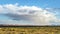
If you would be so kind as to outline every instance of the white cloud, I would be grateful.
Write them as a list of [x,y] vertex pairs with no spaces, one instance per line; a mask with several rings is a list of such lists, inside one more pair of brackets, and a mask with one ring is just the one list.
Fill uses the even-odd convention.
[[0,14],[3,10],[3,8],[0,4]]
[[[50,12],[46,10],[44,10],[41,8],[34,6],[18,6],[18,4],[13,5],[15,4],[7,4],[5,5],[0,5],[0,14],[2,11],[2,14],[5,13],[3,14],[11,18],[12,19],[11,24],[12,22],[12,21],[16,20],[19,21],[23,20],[24,21],[29,21],[35,23],[33,24],[44,25],[51,25],[51,22],[57,22],[58,23],[59,22],[60,24],[60,20],[58,19],[57,18],[54,13]],[[4,20],[4,22],[5,22],[5,21]]]

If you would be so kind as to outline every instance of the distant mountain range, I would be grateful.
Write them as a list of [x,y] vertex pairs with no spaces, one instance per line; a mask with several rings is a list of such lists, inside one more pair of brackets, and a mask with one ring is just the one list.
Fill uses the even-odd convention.
[[59,25],[15,25],[9,24],[11,25],[5,24],[0,24],[0,27],[60,27]]

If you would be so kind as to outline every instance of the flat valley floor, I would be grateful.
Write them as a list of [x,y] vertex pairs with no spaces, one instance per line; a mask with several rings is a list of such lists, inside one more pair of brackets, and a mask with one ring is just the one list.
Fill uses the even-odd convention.
[[28,25],[28,27],[24,26],[25,27],[21,26],[19,27],[0,27],[0,34],[60,34],[60,26],[35,26],[37,27],[33,26],[29,27]]

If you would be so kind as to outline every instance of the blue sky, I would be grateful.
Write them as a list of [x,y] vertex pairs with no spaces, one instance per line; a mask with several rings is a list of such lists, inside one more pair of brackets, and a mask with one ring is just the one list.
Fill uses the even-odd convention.
[[11,4],[20,3],[18,4],[23,5],[34,6],[43,7],[43,8],[47,7],[52,8],[60,8],[60,0],[0,0],[0,4]]
[[[11,21],[11,24],[14,24],[14,21],[16,25],[18,23],[18,24],[31,24],[31,25],[35,24],[36,25],[37,24],[37,25],[41,25],[41,24],[45,25],[46,24],[46,25],[51,25],[54,24],[54,25],[60,25],[60,18],[59,17],[60,17],[60,14],[59,13],[60,13],[60,10],[57,10],[58,9],[60,8],[60,0],[0,0],[0,23],[3,23],[4,24],[7,23],[7,24],[10,24]],[[38,16],[38,17],[34,17],[35,16],[35,13],[37,14],[36,16]],[[44,9],[48,9],[48,11]],[[26,15],[29,15],[26,17]],[[21,23],[21,22],[24,22],[24,23]],[[32,14],[32,17],[31,14]],[[39,21],[39,20],[41,20]],[[7,22],[7,21],[9,21]],[[16,21],[18,21],[16,22]],[[33,23],[33,22],[35,22]],[[43,22],[45,22],[43,23]],[[50,22],[52,22],[50,23]],[[55,9],[56,9],[56,10]],[[42,12],[41,11],[42,11]],[[9,23],[8,23],[9,22]],[[18,22],[19,22],[19,23]],[[36,23],[35,23],[36,22]],[[55,23],[54,23],[55,22]]]

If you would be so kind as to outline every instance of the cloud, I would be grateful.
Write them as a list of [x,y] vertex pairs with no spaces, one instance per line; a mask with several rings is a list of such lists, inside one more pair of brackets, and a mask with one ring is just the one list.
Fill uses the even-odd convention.
[[[31,22],[35,24],[44,25],[51,25],[53,21],[54,22],[60,23],[60,19],[57,19],[57,18],[54,13],[50,12],[39,7],[33,6],[18,6],[18,4],[7,4],[5,5],[0,5],[0,14],[2,14],[10,18],[12,21],[8,21],[12,23],[15,21],[19,21],[19,22],[22,21],[27,21]],[[6,22],[5,20],[4,22]],[[3,21],[3,20],[2,19],[2,21]],[[17,23],[18,22],[16,22],[16,23]]]

